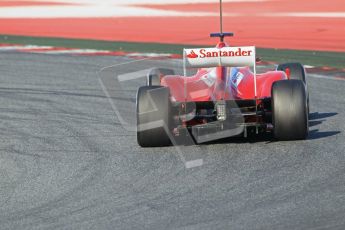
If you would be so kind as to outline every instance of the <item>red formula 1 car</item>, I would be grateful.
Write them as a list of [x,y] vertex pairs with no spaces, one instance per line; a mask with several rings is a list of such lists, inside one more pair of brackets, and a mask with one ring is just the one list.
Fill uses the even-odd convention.
[[[258,134],[265,132],[273,132],[274,137],[278,140],[288,140],[305,139],[308,134],[308,125],[309,105],[305,69],[300,63],[289,63],[279,65],[276,70],[260,74],[256,74],[256,60],[255,47],[230,47],[224,41],[224,37],[234,35],[231,33],[214,33],[211,37],[220,37],[220,41],[215,48],[184,49],[184,76],[175,75],[173,70],[165,69],[154,69],[148,74],[147,85],[139,88],[137,94],[137,141],[140,146],[145,147],[165,146],[171,144],[202,143],[224,138],[241,135],[246,136],[250,133]],[[197,68],[196,74],[187,77],[187,69]]]

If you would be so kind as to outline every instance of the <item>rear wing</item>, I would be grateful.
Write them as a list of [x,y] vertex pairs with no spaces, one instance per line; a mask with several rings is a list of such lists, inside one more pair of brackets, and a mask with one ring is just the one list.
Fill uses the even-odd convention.
[[186,76],[187,72],[187,68],[200,68],[223,67],[242,67],[246,66],[253,67],[254,77],[255,93],[255,97],[257,97],[256,80],[256,51],[254,46],[246,46],[244,47],[234,47],[212,48],[202,48],[188,49],[184,49],[183,54],[184,76]]
[[206,68],[223,66],[226,67],[241,67],[246,66],[255,67],[256,61],[255,46],[249,46],[247,47],[234,47],[212,48],[204,48],[188,49],[184,49],[184,54],[183,56],[184,60],[184,64],[186,68]]

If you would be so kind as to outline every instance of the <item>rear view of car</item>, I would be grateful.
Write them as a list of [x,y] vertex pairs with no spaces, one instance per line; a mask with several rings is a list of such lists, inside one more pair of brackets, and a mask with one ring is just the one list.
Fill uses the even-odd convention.
[[[139,145],[143,147],[165,146],[171,144],[185,144],[184,139],[191,140],[196,144],[239,135],[247,136],[249,132],[258,134],[268,132],[273,132],[275,138],[279,140],[286,140],[305,139],[308,134],[308,96],[306,84],[300,74],[305,73],[302,65],[295,63],[280,65],[276,71],[271,71],[261,74],[256,74],[256,62],[255,47],[230,47],[222,41],[214,48],[184,49],[184,76],[175,75],[172,70],[160,69],[153,70],[148,76],[148,85],[139,88],[137,96],[137,121],[138,128],[137,137]],[[192,76],[186,76],[187,70],[191,68],[198,68],[196,74]]]

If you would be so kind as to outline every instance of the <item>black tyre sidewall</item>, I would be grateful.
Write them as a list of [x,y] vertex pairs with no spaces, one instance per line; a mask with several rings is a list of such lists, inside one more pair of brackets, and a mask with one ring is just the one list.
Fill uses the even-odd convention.
[[174,71],[170,69],[159,68],[157,69],[152,69],[150,73],[148,74],[147,81],[147,86],[160,86],[160,81],[161,81],[160,77],[161,73],[163,76],[168,75],[175,75],[175,73]]
[[306,77],[306,73],[305,69],[301,63],[286,63],[278,65],[277,70],[281,71],[285,71],[288,67],[290,70],[290,79],[293,80],[300,80],[304,82],[306,91],[307,93],[307,97],[308,113],[309,115],[309,94]]
[[[139,145],[143,147],[156,147],[167,146],[171,144],[169,136],[169,132],[171,128],[171,118],[170,114],[171,110],[171,103],[169,97],[169,89],[165,87],[157,86],[143,86],[138,89],[137,98],[137,140]],[[157,124],[151,129],[140,130],[141,125],[150,124]]]
[[282,64],[278,65],[277,70],[286,72],[285,71],[287,68],[290,69],[290,79],[300,80],[304,82],[306,85],[306,75],[305,70],[302,64],[298,63],[284,63],[286,64]]
[[304,83],[299,80],[284,80],[275,82],[272,87],[272,122],[274,129],[274,137],[280,140],[288,140],[305,139],[308,134],[308,112],[307,97]]

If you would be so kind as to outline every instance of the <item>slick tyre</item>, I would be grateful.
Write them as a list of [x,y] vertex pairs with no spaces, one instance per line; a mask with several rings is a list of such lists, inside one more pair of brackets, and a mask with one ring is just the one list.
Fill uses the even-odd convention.
[[138,89],[137,96],[137,140],[138,144],[142,147],[158,147],[167,146],[171,145],[169,134],[171,126],[171,120],[170,116],[171,108],[171,104],[169,96],[170,92],[168,88],[164,87],[156,86],[143,86]]
[[304,83],[300,80],[282,80],[274,83],[272,87],[272,115],[273,131],[274,137],[278,140],[291,140],[306,139],[308,135],[308,119],[307,96],[306,91]]
[[290,79],[294,79],[303,81],[306,85],[306,75],[304,67],[299,63],[284,63],[286,64],[282,64],[278,65],[277,70],[286,72],[287,69],[289,69],[290,73]]
[[282,64],[278,65],[277,70],[286,72],[287,69],[289,69],[290,73],[290,79],[294,79],[303,81],[304,82],[307,93],[308,115],[310,110],[309,105],[309,94],[306,79],[306,73],[304,68],[302,64],[298,63],[284,63],[286,64]]
[[159,68],[154,68],[156,69],[152,69],[147,76],[147,86],[160,86],[161,84],[161,78],[162,76],[171,75],[175,75],[175,72],[173,70],[169,69]]

